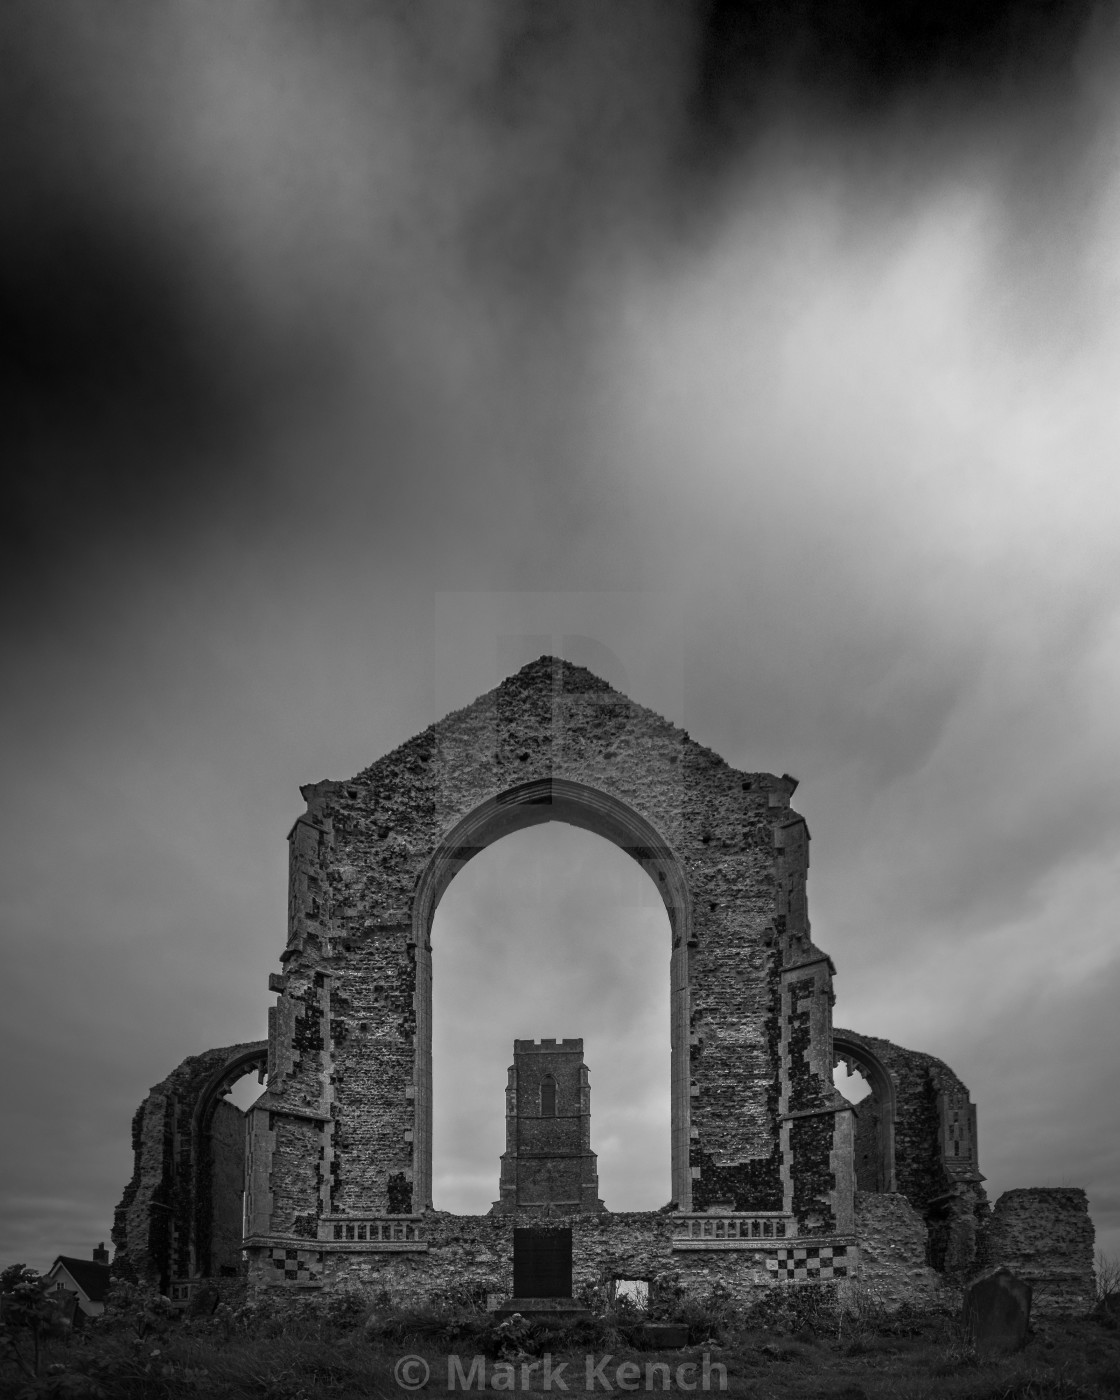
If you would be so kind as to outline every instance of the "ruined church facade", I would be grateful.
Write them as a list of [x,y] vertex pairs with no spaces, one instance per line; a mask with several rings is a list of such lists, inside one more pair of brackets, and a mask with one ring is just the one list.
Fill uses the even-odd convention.
[[[671,1198],[662,1212],[620,1214],[601,1208],[584,1113],[572,1115],[582,1146],[567,1163],[575,1277],[588,1296],[617,1278],[673,1278],[686,1291],[720,1282],[742,1297],[780,1282],[868,1280],[892,1296],[916,1298],[978,1267],[989,1219],[976,1152],[976,1116],[967,1089],[942,1062],[832,1025],[834,965],[812,939],[806,895],[810,832],[790,802],[798,783],[788,776],[738,771],[682,731],[581,668],[544,656],[465,709],[449,715],[348,781],[311,784],[291,833],[287,939],[271,987],[268,1040],[190,1060],[150,1094],[133,1124],[137,1166],[114,1227],[120,1264],[173,1290],[215,1274],[217,1221],[231,1216],[213,1182],[242,1177],[240,1261],[253,1288],[364,1288],[418,1302],[457,1279],[460,1292],[506,1292],[512,1224],[534,1192],[531,1150],[508,1136],[497,1206],[487,1217],[449,1217],[432,1202],[432,918],[451,879],[476,853],[508,833],[546,821],[565,821],[610,839],[643,867],[665,903],[671,935],[665,954],[671,1006]],[[268,1089],[247,1113],[240,1165],[214,1147],[222,1090],[238,1064],[266,1065]],[[873,1093],[855,1108],[832,1085],[838,1058],[862,1070]],[[514,1067],[539,1063],[520,1041]],[[1068,1268],[1067,1293],[1081,1287],[1079,1263]]]

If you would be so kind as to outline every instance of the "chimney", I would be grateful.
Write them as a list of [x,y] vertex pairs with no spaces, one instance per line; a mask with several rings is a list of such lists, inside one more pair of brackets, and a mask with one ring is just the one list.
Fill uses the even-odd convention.
[[103,1242],[94,1248],[92,1257],[94,1262],[108,1266],[109,1264],[109,1253]]

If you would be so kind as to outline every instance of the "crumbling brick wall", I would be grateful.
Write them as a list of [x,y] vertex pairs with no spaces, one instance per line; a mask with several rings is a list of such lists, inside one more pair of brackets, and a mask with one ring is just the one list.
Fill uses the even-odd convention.
[[900,1047],[884,1039],[837,1028],[834,1035],[866,1046],[884,1066],[894,1082],[896,1102],[894,1133],[897,1190],[920,1210],[930,1201],[951,1189],[953,1181],[942,1152],[938,1093],[954,1091],[968,1098],[967,1088],[949,1066],[934,1056]]
[[933,1305],[942,1297],[945,1284],[943,1277],[929,1265],[927,1258],[927,1227],[922,1215],[900,1193],[862,1192],[856,1194],[855,1215],[860,1258],[860,1281],[874,1300],[893,1311],[905,1302],[913,1306]]
[[[851,1227],[850,1184],[834,1167],[843,1142],[831,1119],[843,1110],[830,1086],[831,964],[811,943],[805,895],[809,832],[789,806],[795,779],[737,771],[672,724],[635,704],[583,669],[546,656],[470,706],[440,721],[349,780],[304,787],[308,808],[290,834],[289,938],[270,1022],[269,1092],[255,1113],[250,1212],[256,1239],[294,1233],[297,1221],[325,1215],[420,1211],[430,1208],[430,921],[443,887],[477,849],[517,827],[549,819],[572,821],[614,840],[644,865],[666,900],[673,937],[674,1189],[679,1204],[728,1202],[742,1210],[799,1208],[825,1229]],[[785,1131],[790,1073],[819,1123]],[[795,1054],[783,1050],[783,1004],[788,1014],[807,1017]],[[801,994],[790,1007],[787,974],[812,983],[810,1011]]]
[[1095,1296],[1094,1265],[1094,1229],[1089,1214],[1086,1192],[1078,1187],[1016,1188],[1000,1195],[980,1236],[978,1255],[979,1273],[1004,1265],[1033,1287],[1032,1311],[1040,1315],[1082,1313],[1089,1309]]
[[172,1278],[204,1277],[240,1261],[240,1227],[244,1140],[220,1116],[216,1159],[211,1135],[212,1115],[232,1106],[221,1104],[221,1089],[252,1068],[265,1066],[266,1042],[250,1042],[190,1056],[149,1093],[133,1118],[134,1172],[116,1209],[111,1237],[116,1247],[113,1268],[119,1275],[147,1280],[166,1291]]
[[883,1087],[872,1087],[877,1101],[869,1104],[866,1098],[856,1109],[860,1122],[856,1135],[857,1172],[864,1187],[874,1175],[884,1187],[883,1172],[876,1172],[874,1158],[879,1149],[878,1132],[886,1131],[888,1119],[893,1137],[893,1170],[896,1189],[926,1219],[928,1263],[957,1281],[963,1279],[975,1266],[978,1233],[987,1217],[988,1207],[977,1160],[975,1111],[966,1086],[944,1062],[928,1054],[899,1047],[886,1040],[836,1028],[834,1041],[868,1051],[869,1061],[890,1078],[890,1106],[883,1104]]

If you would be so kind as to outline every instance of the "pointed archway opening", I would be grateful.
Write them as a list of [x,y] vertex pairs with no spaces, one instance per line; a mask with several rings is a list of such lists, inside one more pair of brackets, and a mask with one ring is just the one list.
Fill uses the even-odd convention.
[[897,1112],[895,1083],[883,1063],[866,1044],[846,1031],[833,1029],[834,1085],[854,1105],[856,1112],[854,1159],[857,1190],[874,1193],[893,1192],[897,1190],[894,1153],[894,1135]]
[[515,1039],[582,1037],[591,1080],[591,1149],[598,1154],[599,1193],[610,1210],[655,1210],[671,1199],[670,961],[673,941],[666,906],[649,874],[610,840],[560,821],[514,830],[476,855],[449,884],[432,923],[433,1205],[457,1213],[484,1214],[498,1197],[499,1159],[505,1147],[504,1090]]

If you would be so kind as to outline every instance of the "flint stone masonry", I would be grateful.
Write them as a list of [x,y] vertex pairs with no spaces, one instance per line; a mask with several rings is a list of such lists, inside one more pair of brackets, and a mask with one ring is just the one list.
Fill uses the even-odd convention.
[[922,1214],[927,1224],[929,1262],[955,1281],[962,1281],[976,1266],[977,1236],[988,1216],[988,1202],[978,1167],[976,1111],[966,1086],[944,1062],[922,1052],[905,1049],[883,1039],[837,1028],[832,1031],[835,1058],[863,1072],[873,1093],[857,1105],[854,1152],[857,1185],[861,1191],[898,1191]]
[[116,1248],[113,1269],[120,1276],[150,1279],[166,1294],[174,1281],[243,1272],[241,1199],[245,1170],[245,1131],[243,1115],[222,1096],[245,1073],[266,1068],[266,1043],[249,1042],[190,1057],[149,1093],[133,1119],[134,1172],[115,1213],[112,1238]]
[[[607,1307],[615,1278],[648,1279],[653,1299],[688,1298],[702,1303],[717,1287],[745,1308],[778,1285],[779,1257],[792,1252],[793,1242],[761,1241],[748,1250],[728,1252],[717,1249],[680,1254],[674,1247],[681,1228],[680,1219],[670,1212],[578,1214],[554,1222],[572,1228],[573,1296],[587,1307]],[[483,1308],[489,1295],[510,1296],[513,1286],[513,1231],[520,1221],[515,1215],[456,1216],[436,1211],[416,1220],[426,1237],[424,1253],[383,1250],[363,1253],[309,1248],[302,1283],[306,1288],[314,1271],[320,1287],[329,1292],[358,1290],[405,1307],[445,1303],[470,1304]],[[273,1288],[302,1281],[283,1278],[297,1263],[282,1256],[297,1251],[278,1247],[251,1251],[250,1287]],[[851,1257],[853,1277],[857,1270],[855,1245],[846,1245]]]
[[[448,716],[348,780],[305,785],[306,809],[289,832],[288,930],[279,970],[269,974],[268,1039],[193,1056],[148,1095],[134,1122],[135,1171],[116,1215],[117,1271],[150,1279],[181,1301],[205,1278],[225,1290],[239,1267],[250,1288],[321,1293],[356,1286],[412,1304],[509,1296],[513,1223],[534,1210],[572,1229],[576,1301],[607,1301],[616,1278],[647,1280],[656,1295],[702,1299],[716,1286],[744,1305],[774,1286],[866,1284],[894,1304],[925,1301],[990,1264],[1006,1263],[1063,1306],[1086,1296],[1093,1241],[1082,1193],[1008,1193],[990,1221],[978,1166],[976,1116],[965,1085],[936,1058],[832,1026],[834,965],[811,940],[806,894],[810,833],[790,804],[795,778],[739,770],[584,669],[544,656],[466,708]],[[665,902],[671,936],[664,950],[670,993],[671,1200],[661,1213],[612,1215],[598,1199],[583,1056],[518,1042],[499,1201],[490,1217],[452,1217],[432,1207],[432,918],[448,884],[473,855],[508,833],[545,821],[565,821],[610,839],[642,866]],[[267,1066],[269,1087],[245,1117],[245,1139],[222,1091],[248,1067]],[[854,1108],[832,1086],[837,1059],[864,1070],[873,1098]],[[578,1113],[543,1113],[545,1058],[560,1104],[580,1099]],[[237,1237],[244,1181],[244,1238]]]
[[857,1192],[855,1205],[856,1233],[860,1248],[860,1282],[872,1296],[892,1311],[905,1303],[917,1306],[934,1304],[942,1294],[945,1280],[927,1262],[927,1230],[922,1216],[900,1193],[877,1193]]
[[1023,1188],[1010,1190],[999,1197],[979,1241],[979,1262],[982,1269],[1006,1268],[1033,1287],[1033,1311],[1040,1316],[1082,1313],[1089,1311],[1095,1298],[1094,1235],[1086,1193],[1078,1188]]

